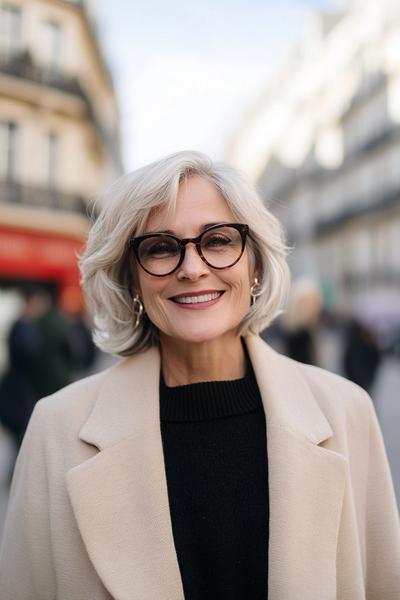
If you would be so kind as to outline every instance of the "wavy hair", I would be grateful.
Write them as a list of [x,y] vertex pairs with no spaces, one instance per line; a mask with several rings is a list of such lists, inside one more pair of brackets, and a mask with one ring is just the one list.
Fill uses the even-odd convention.
[[129,239],[144,232],[151,210],[160,207],[166,207],[168,214],[173,214],[180,183],[192,175],[198,175],[209,180],[221,194],[237,220],[248,224],[250,231],[247,245],[250,258],[250,265],[260,273],[261,287],[260,293],[237,328],[237,334],[258,333],[265,328],[282,312],[281,308],[288,292],[290,279],[286,258],[288,249],[285,243],[282,226],[275,216],[266,208],[256,190],[241,172],[223,163],[214,162],[207,156],[199,152],[183,151],[168,156],[121,177],[98,199],[102,208],[89,233],[86,247],[80,261],[83,288],[94,317],[94,341],[103,351],[122,356],[130,355],[144,350],[158,343],[158,330],[146,316],[136,329],[133,311],[133,289],[139,289],[136,269],[129,246]]

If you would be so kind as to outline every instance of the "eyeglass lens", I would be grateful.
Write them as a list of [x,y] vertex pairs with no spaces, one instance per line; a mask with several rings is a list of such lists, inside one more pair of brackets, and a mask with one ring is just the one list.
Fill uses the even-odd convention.
[[[213,230],[205,231],[201,238],[200,246],[202,255],[209,266],[216,268],[226,268],[234,264],[241,256],[243,244],[241,233],[236,228],[229,226],[222,226]],[[141,241],[138,250],[138,258],[141,265],[150,273],[157,275],[167,274],[174,270],[178,265],[181,257],[181,246],[177,240],[167,234],[163,236],[148,237]]]

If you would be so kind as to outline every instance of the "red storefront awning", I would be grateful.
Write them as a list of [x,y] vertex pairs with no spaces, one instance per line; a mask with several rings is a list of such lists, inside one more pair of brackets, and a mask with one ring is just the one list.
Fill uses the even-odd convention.
[[0,224],[0,278],[6,279],[25,280],[23,279],[53,282],[59,286],[61,300],[64,297],[79,299],[81,303],[81,293],[79,287],[79,272],[77,260],[77,254],[83,250],[84,240],[55,233],[15,229]]

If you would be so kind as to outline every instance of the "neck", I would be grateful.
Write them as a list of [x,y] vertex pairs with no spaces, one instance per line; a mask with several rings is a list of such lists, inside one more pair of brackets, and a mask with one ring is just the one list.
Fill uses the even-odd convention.
[[242,378],[245,373],[245,359],[243,347],[240,338],[232,335],[205,342],[191,343],[161,335],[160,340],[163,375],[167,386],[175,386],[208,381],[229,380]]

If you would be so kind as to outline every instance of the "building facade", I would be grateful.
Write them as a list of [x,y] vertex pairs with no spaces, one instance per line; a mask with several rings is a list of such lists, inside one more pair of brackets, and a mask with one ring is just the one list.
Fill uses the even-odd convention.
[[230,161],[248,171],[259,187],[263,196],[286,226],[289,244],[294,247],[290,259],[293,276],[310,275],[320,280],[331,308],[349,313],[363,305],[376,303],[383,311],[400,313],[400,286],[400,3],[392,0],[352,0],[339,14],[317,15],[309,32],[293,50],[286,64],[232,138],[228,151]]
[[81,249],[89,224],[90,204],[95,195],[122,172],[118,128],[118,109],[113,83],[99,44],[92,6],[82,0],[0,0],[0,284],[7,285],[28,281],[54,285],[60,298],[69,298],[80,293],[76,254]]

